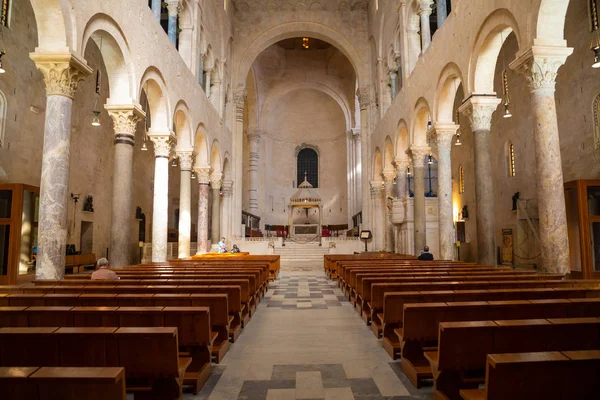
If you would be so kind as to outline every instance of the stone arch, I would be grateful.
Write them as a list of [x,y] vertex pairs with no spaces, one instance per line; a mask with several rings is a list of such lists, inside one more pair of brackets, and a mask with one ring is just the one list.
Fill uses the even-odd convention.
[[383,163],[383,169],[386,170],[393,170],[394,168],[393,161],[394,163],[394,148],[392,140],[390,136],[385,137],[385,143]]
[[516,36],[519,49],[521,49],[522,41],[520,30],[514,17],[507,9],[499,9],[490,14],[486,19],[479,30],[471,55],[469,70],[469,80],[467,90],[469,94],[495,94],[494,89],[494,77],[497,60],[502,47],[508,37],[512,32]]
[[88,22],[82,36],[82,53],[83,55],[91,39],[94,41],[101,53],[108,75],[108,79],[110,96],[107,100],[107,104],[130,104],[135,102],[137,89],[135,86],[133,64],[131,60],[130,52],[128,43],[121,29],[113,18],[105,14],[100,13],[94,15]]
[[290,22],[281,24],[266,30],[256,38],[254,38],[241,55],[234,74],[234,87],[243,86],[251,66],[258,55],[269,46],[282,40],[288,38],[308,36],[328,42],[340,50],[348,59],[353,66],[360,85],[368,84],[368,73],[358,52],[351,42],[342,34],[331,28],[323,24],[303,21],[304,22]]
[[397,158],[401,159],[406,158],[406,152],[409,146],[409,135],[407,123],[403,118],[398,122],[397,129],[396,140],[395,153]]
[[453,121],[454,115],[454,103],[459,88],[463,81],[463,76],[461,70],[455,63],[451,62],[444,67],[440,75],[438,86],[434,100],[434,106],[433,119],[437,122],[449,122]]
[[427,145],[427,127],[430,116],[430,108],[428,103],[426,99],[421,97],[417,102],[415,106],[412,119],[411,132],[411,139],[410,144],[413,145],[423,146]]
[[301,89],[312,89],[323,93],[329,96],[338,103],[344,115],[347,130],[352,128],[352,123],[350,107],[345,98],[336,91],[328,86],[318,82],[304,81],[278,86],[275,90],[271,91],[269,97],[265,99],[259,116],[268,115],[268,113],[274,104],[277,104],[277,100],[293,91]]
[[171,122],[170,103],[166,84],[161,72],[156,67],[150,66],[144,73],[141,80],[140,89],[146,92],[151,119],[149,132],[165,133],[171,131],[172,124]]
[[373,173],[372,180],[378,181],[382,179],[383,168],[383,164],[382,155],[380,150],[378,146],[374,151],[373,162],[373,167],[372,169]]
[[209,166],[209,155],[208,151],[209,147],[208,142],[208,138],[206,134],[206,129],[203,123],[200,123],[196,130],[194,141],[194,151],[196,155],[195,161],[195,165],[199,167],[205,167]]
[[78,49],[75,20],[72,11],[73,8],[70,0],[29,0],[33,9],[36,21],[38,34],[38,47],[36,51],[43,52],[69,52],[69,50],[77,51]]
[[566,42],[564,39],[564,28],[567,10],[569,5],[569,0],[541,0],[537,16],[536,25],[536,42],[543,42],[544,45],[565,46]]
[[174,129],[177,139],[177,148],[180,150],[190,150],[193,146],[191,130],[191,124],[190,111],[186,103],[182,99],[176,105],[174,114],[173,118],[174,124]]
[[213,172],[222,172],[222,166],[220,146],[219,142],[215,139],[212,143],[211,147],[210,158],[210,167],[212,168]]
[[231,178],[231,171],[230,158],[229,152],[226,151],[223,158],[222,170],[223,174],[223,179],[226,180],[230,180]]
[[305,143],[301,143],[303,144],[297,146],[294,151],[294,157],[297,158],[300,151],[301,151],[308,148],[314,150],[319,158],[320,158],[320,151],[318,147],[318,146],[310,144]]

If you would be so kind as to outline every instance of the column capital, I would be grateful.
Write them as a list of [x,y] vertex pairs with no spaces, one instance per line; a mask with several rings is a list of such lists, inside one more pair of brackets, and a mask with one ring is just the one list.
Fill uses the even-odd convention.
[[212,171],[211,175],[210,176],[210,184],[212,189],[215,190],[220,190],[222,186],[222,182],[223,175],[221,171]]
[[235,105],[235,111],[236,121],[243,122],[244,108],[247,96],[247,93],[244,87],[233,90],[233,101]]
[[361,132],[360,128],[352,128],[350,131],[352,135],[354,141],[360,141],[361,139]]
[[155,158],[169,158],[171,151],[173,145],[176,140],[173,134],[169,133],[165,134],[152,133],[154,134],[148,134],[148,138],[153,142],[154,146]]
[[419,0],[418,3],[419,9],[418,7],[418,12],[419,16],[424,14],[428,16],[432,14],[432,10],[433,11],[431,7],[433,3],[433,0]]
[[567,58],[572,54],[574,48],[550,46],[533,46],[510,64],[510,68],[520,73],[528,80],[529,86],[531,91],[535,91],[539,89],[545,89],[554,90],[557,75],[560,67],[565,63]]
[[456,134],[460,126],[452,123],[435,123],[432,129],[432,136],[439,150],[440,147],[449,148],[451,145],[453,136]]
[[370,187],[371,197],[373,198],[377,198],[383,195],[384,189],[384,182],[382,181],[370,181]]
[[221,186],[224,198],[225,197],[232,197],[233,195],[233,185],[234,185],[233,181],[229,180],[226,180],[222,181],[222,186]]
[[68,97],[73,99],[79,82],[92,73],[93,69],[89,67],[84,59],[72,53],[44,53],[32,52],[30,57],[44,76],[47,96],[54,95],[59,95]]
[[421,168],[425,166],[425,157],[431,152],[431,148],[427,146],[412,146],[407,152],[410,156],[412,160],[413,166]]
[[205,185],[209,185],[210,179],[211,168],[208,166],[195,166],[194,169],[196,173],[199,185],[200,184]]
[[247,135],[248,141],[258,143],[263,135],[264,133],[263,131],[259,130],[250,130],[252,131],[248,131],[246,135]]
[[408,158],[395,158],[393,162],[393,165],[396,167],[397,171],[406,171],[407,168],[410,164],[410,159]]
[[191,171],[194,159],[194,154],[192,150],[188,150],[184,151],[177,151],[176,153],[179,159],[180,170],[183,171]]
[[171,16],[177,16],[180,10],[180,1],[178,0],[166,0],[168,11],[168,15]]
[[491,129],[492,114],[501,102],[500,98],[494,96],[480,95],[474,95],[469,98],[459,107],[459,111],[469,119],[473,131],[487,130]]
[[388,184],[393,182],[393,181],[396,176],[396,172],[394,169],[390,168],[387,168],[382,172],[382,176],[384,180],[384,184]]
[[146,117],[145,113],[142,109],[140,105],[136,104],[116,105],[107,105],[104,106],[113,121],[113,125],[115,136],[114,143],[128,144],[133,146],[135,142],[135,134],[138,122]]
[[357,92],[360,108],[361,110],[365,110],[368,108],[372,101],[371,96],[371,88],[368,86],[360,86]]

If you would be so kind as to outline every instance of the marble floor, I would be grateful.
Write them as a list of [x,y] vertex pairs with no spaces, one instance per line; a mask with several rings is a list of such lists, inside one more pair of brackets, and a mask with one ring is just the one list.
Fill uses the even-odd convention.
[[236,343],[231,348],[220,364],[213,367],[213,375],[198,395],[184,394],[184,399],[231,400],[279,400],[296,399],[355,400],[396,399],[432,399],[432,388],[415,389],[401,372],[397,361],[393,362],[369,329],[344,297],[334,282],[327,279],[321,267],[283,267],[278,279],[272,283],[266,297]]

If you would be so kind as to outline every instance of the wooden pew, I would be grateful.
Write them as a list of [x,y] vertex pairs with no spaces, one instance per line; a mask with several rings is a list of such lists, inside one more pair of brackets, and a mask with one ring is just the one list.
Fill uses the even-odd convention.
[[4,399],[35,400],[78,400],[82,399],[91,400],[126,400],[125,373],[124,368],[118,367],[80,367],[76,368],[64,367],[0,367],[0,398]]
[[590,399],[597,398],[600,391],[600,350],[547,352],[507,354],[492,354],[487,356],[485,385],[485,389],[460,390],[460,394],[464,400],[490,400],[509,399],[513,400],[546,399],[550,400],[569,399]]
[[600,318],[577,318],[575,319],[544,319],[450,322],[441,322],[439,329],[439,339],[437,351],[424,352],[430,363],[434,379],[435,398],[460,399],[460,389],[477,388],[479,384],[484,382],[487,354],[600,349]]

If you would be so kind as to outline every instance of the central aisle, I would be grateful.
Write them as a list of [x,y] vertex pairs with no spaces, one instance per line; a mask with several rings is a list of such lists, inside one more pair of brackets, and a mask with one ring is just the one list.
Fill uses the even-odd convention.
[[214,365],[213,375],[198,396],[184,395],[185,399],[235,400],[334,399],[338,400],[363,399],[431,399],[431,389],[415,390],[400,371],[398,362],[393,363],[378,341],[342,294],[336,283],[326,278],[322,267],[286,267],[282,264],[282,271],[276,281],[272,282],[266,297],[260,304],[255,314],[239,339],[231,348],[220,365]]

